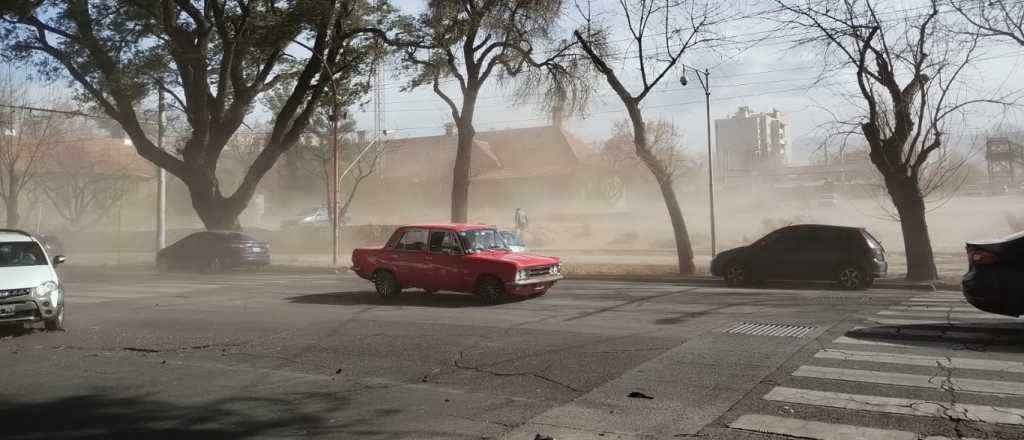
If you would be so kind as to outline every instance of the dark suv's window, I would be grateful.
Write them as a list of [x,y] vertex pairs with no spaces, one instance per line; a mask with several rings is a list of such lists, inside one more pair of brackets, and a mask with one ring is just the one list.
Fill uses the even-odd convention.
[[0,242],[0,267],[29,266],[42,265],[46,265],[47,261],[43,252],[37,243],[29,241],[27,242]]

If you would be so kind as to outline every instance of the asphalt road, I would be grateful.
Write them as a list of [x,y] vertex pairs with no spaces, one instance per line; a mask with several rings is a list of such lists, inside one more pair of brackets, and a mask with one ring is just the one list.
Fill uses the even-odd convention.
[[[916,292],[885,290],[849,292],[804,288],[733,289],[653,284],[565,281],[541,298],[494,306],[483,305],[470,296],[408,292],[395,301],[380,301],[367,282],[346,275],[246,273],[222,275],[173,274],[70,268],[63,274],[67,289],[67,332],[0,330],[0,437],[7,439],[66,438],[332,438],[533,439],[539,434],[565,439],[699,438],[714,439],[810,438],[834,440],[863,439],[1024,438],[1024,324],[971,310],[955,292]],[[743,323],[788,326],[766,328]]]

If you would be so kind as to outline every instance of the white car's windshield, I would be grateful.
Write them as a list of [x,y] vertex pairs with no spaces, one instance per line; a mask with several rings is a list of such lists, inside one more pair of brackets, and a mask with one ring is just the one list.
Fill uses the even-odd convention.
[[525,246],[521,239],[513,232],[509,231],[502,231],[501,234],[502,237],[505,241],[508,246],[521,246],[519,247]]
[[460,238],[465,248],[466,252],[470,253],[483,251],[508,250],[506,243],[500,234],[495,229],[480,229],[474,230],[463,231],[459,233]]
[[28,266],[43,265],[47,264],[45,255],[37,243],[33,242],[0,242],[0,267]]

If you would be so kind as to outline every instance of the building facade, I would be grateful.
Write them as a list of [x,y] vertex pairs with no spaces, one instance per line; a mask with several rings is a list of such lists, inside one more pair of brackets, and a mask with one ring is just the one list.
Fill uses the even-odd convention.
[[789,125],[787,116],[777,110],[767,113],[754,113],[749,107],[743,106],[730,118],[715,120],[716,154],[716,169],[728,175],[744,175],[753,172],[787,166],[790,162],[789,133]]

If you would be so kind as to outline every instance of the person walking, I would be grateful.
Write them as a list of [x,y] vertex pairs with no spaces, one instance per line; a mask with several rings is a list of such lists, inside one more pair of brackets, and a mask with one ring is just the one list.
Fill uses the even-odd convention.
[[521,237],[528,226],[529,221],[526,212],[520,208],[515,208],[514,217],[514,225],[516,234]]

